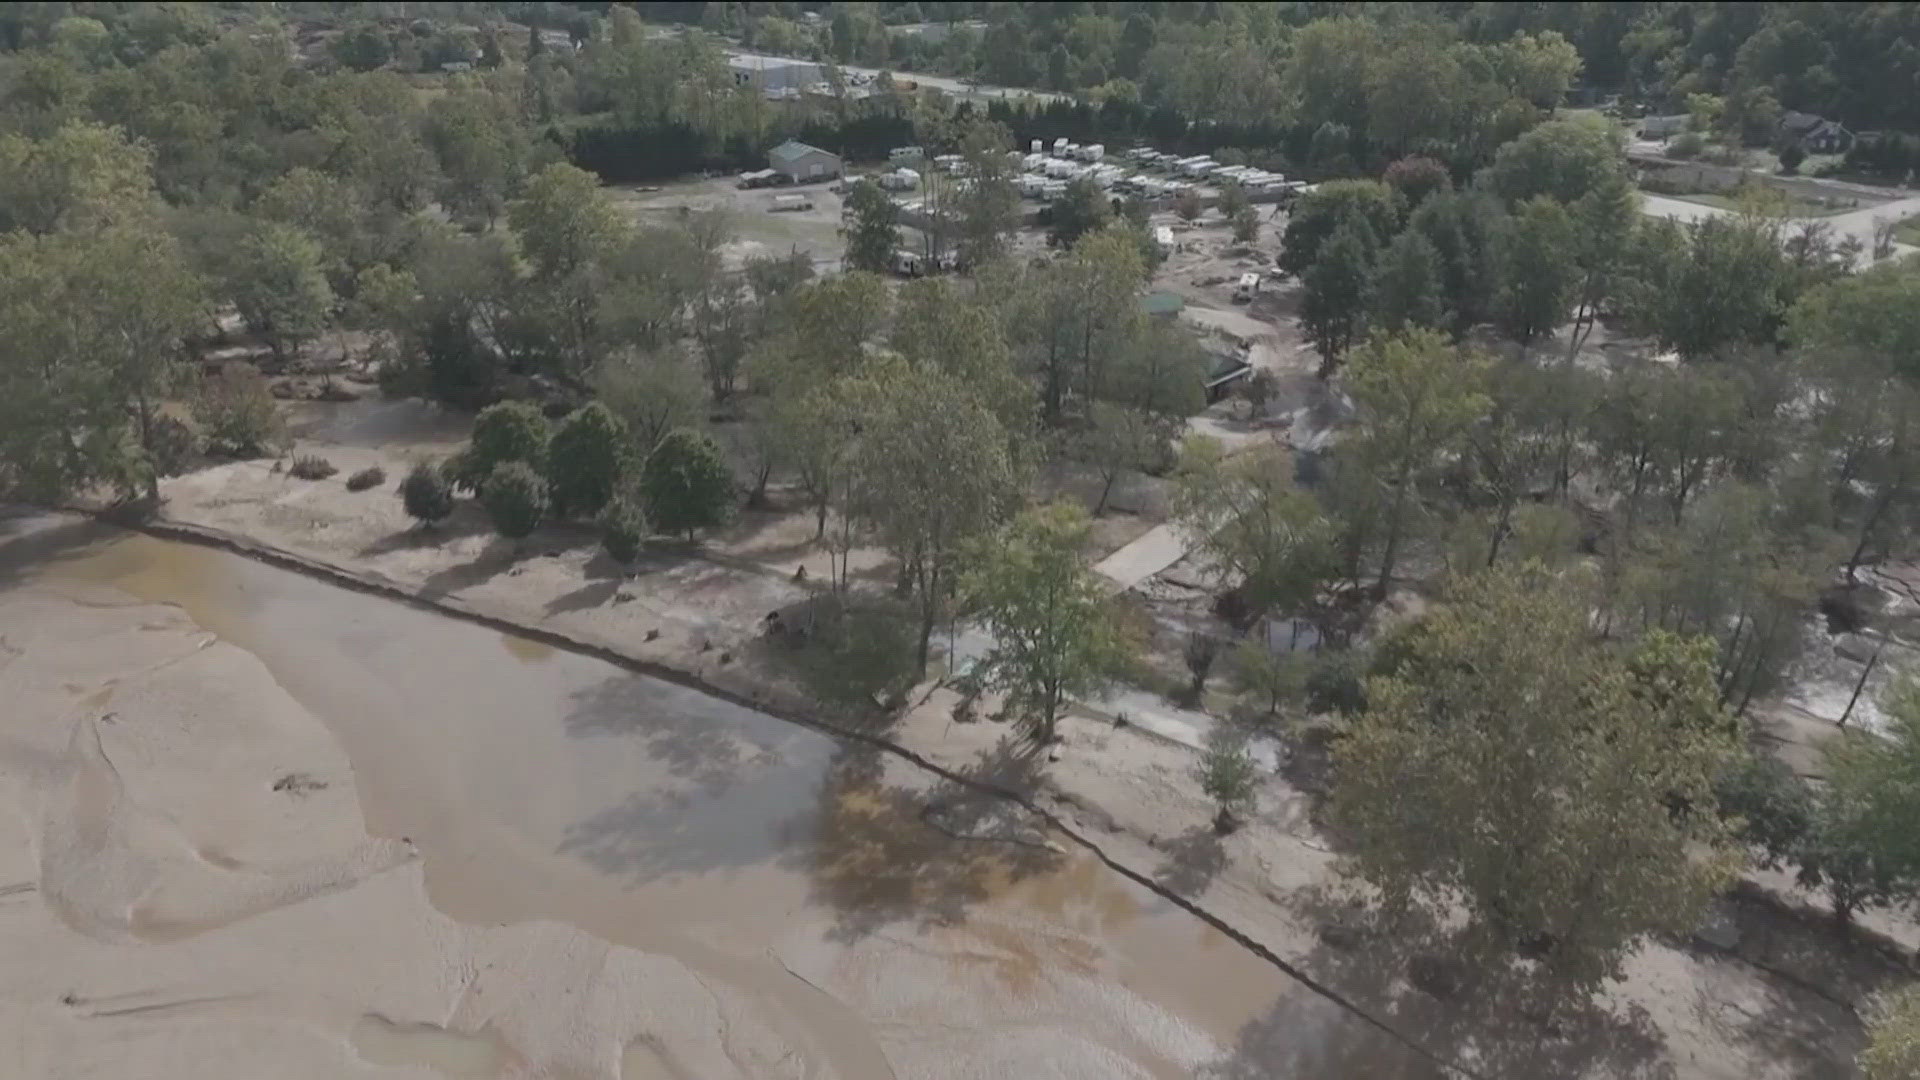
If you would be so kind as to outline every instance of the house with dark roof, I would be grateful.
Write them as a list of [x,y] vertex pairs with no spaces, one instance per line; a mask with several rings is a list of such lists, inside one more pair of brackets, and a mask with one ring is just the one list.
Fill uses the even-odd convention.
[[1814,114],[1790,110],[1781,115],[1779,126],[1782,141],[1798,145],[1807,152],[1824,154],[1843,153],[1854,143],[1855,135],[1843,125]]
[[769,167],[795,183],[800,183],[830,179],[839,176],[842,171],[841,158],[829,152],[794,140],[789,140],[769,151]]

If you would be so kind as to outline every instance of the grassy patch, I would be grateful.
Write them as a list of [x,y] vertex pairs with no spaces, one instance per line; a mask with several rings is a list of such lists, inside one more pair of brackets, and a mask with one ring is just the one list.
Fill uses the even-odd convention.
[[1903,219],[1897,226],[1894,234],[1897,242],[1911,246],[1920,247],[1920,214]]

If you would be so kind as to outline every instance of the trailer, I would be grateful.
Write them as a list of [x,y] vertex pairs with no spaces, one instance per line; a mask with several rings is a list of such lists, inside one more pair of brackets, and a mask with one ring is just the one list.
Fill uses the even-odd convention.
[[905,277],[919,277],[925,273],[925,259],[918,253],[904,249],[897,249],[891,254],[890,267],[895,274]]
[[738,178],[738,186],[743,189],[752,189],[773,186],[778,183],[778,178],[783,175],[772,169],[766,169],[741,173]]
[[923,147],[917,146],[905,146],[894,148],[889,151],[889,163],[898,166],[924,160],[926,155]]
[[771,200],[770,209],[775,212],[788,212],[808,210],[812,210],[815,204],[811,195],[803,193],[773,195]]
[[1075,157],[1085,162],[1099,162],[1104,158],[1105,152],[1104,145],[1095,143],[1075,148]]
[[1233,302],[1250,302],[1257,295],[1261,281],[1261,275],[1255,272],[1247,272],[1239,276],[1232,297]]
[[879,186],[886,190],[899,191],[908,191],[913,190],[919,185],[920,176],[917,171],[907,168],[902,168],[881,175],[878,179]]
[[1057,137],[1052,144],[1052,151],[1056,156],[1060,155],[1064,155],[1072,144],[1066,137]]

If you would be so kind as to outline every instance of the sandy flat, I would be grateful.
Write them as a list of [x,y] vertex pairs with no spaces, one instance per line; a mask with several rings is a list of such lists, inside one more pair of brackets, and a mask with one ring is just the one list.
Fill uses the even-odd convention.
[[1296,1017],[1291,1051],[1261,1050],[1276,1076],[1320,1074],[1288,1063],[1301,1048],[1338,1043],[1388,1077],[1425,1075],[1400,1052],[1203,925],[999,809],[987,814],[899,762],[850,751],[822,735],[574,656],[222,554],[41,522],[0,559],[0,937],[0,1063],[6,1076],[201,1079],[212,1061],[222,1076],[523,1078],[1143,1078],[1245,1075],[1244,1032],[1276,1011]]

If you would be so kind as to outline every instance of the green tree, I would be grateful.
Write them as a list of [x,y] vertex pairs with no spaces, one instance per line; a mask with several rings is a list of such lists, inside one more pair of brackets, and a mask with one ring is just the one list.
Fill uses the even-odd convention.
[[399,491],[405,511],[425,528],[431,528],[451,514],[454,508],[453,493],[438,464],[422,461],[412,468],[399,486]]
[[424,135],[437,160],[442,181],[439,191],[440,203],[461,219],[482,222],[491,227],[504,211],[509,198],[523,180],[535,154],[527,130],[518,114],[517,103],[505,95],[466,89],[434,99],[428,109]]
[[1241,210],[1251,206],[1250,198],[1244,187],[1236,182],[1229,181],[1220,186],[1219,191],[1218,208],[1224,218],[1230,220]]
[[1218,728],[1203,755],[1198,771],[1202,791],[1216,803],[1215,831],[1221,833],[1231,832],[1255,806],[1258,787],[1258,764],[1249,752],[1245,736]]
[[1111,219],[1112,211],[1107,195],[1089,180],[1082,178],[1070,182],[1061,198],[1055,200],[1049,209],[1048,239],[1053,246],[1071,247],[1084,236],[1104,229]]
[[954,585],[957,562],[966,544],[991,529],[1017,491],[1005,431],[962,382],[940,372],[913,368],[881,380],[866,421],[852,473],[859,478],[858,514],[872,525],[883,545],[900,561],[917,597],[920,614],[918,664],[925,670],[933,629]]
[[[1263,718],[1270,721],[1279,716],[1286,705],[1301,702],[1305,698],[1307,680],[1312,669],[1311,654],[1278,646],[1269,639],[1269,622],[1263,621],[1261,633],[1243,639],[1235,648],[1231,656],[1231,667],[1239,683],[1261,703]],[[1296,633],[1300,625],[1299,620],[1290,620]]]
[[643,510],[634,501],[617,495],[605,505],[599,516],[602,546],[609,557],[623,566],[630,565],[638,556],[649,530]]
[[1076,441],[1077,457],[1093,468],[1101,483],[1100,493],[1091,512],[1096,518],[1104,512],[1112,490],[1119,477],[1129,470],[1145,470],[1165,458],[1168,439],[1165,429],[1144,412],[1100,400],[1090,405],[1087,427]]
[[1444,297],[1441,290],[1439,256],[1431,243],[1417,230],[1409,229],[1395,238],[1380,261],[1372,287],[1374,305],[1371,321],[1385,331],[1394,332],[1410,328],[1438,328],[1445,324]]
[[684,531],[690,543],[698,530],[722,525],[730,515],[734,497],[734,478],[717,444],[705,434],[682,427],[671,432],[656,446],[641,471],[640,489],[648,519],[660,529],[674,533]]
[[269,221],[256,227],[242,240],[225,287],[250,330],[262,337],[277,359],[285,359],[324,330],[332,313],[335,298],[324,271],[325,263],[320,244],[299,229]]
[[708,390],[691,362],[676,349],[653,354],[631,353],[605,358],[595,368],[589,381],[599,401],[612,413],[626,433],[635,461],[644,461],[668,431],[697,422],[703,417]]
[[1882,704],[1887,718],[1884,734],[1847,730],[1823,744],[1823,763],[1827,781],[1814,798],[1813,827],[1797,854],[1802,884],[1826,890],[1837,922],[1845,926],[1859,909],[1870,905],[1909,901],[1920,892],[1920,845],[1910,825],[1920,811],[1920,686],[1908,679],[1895,687]]
[[1321,259],[1322,248],[1345,226],[1363,227],[1369,249],[1374,249],[1399,231],[1401,208],[1396,192],[1377,180],[1337,180],[1324,183],[1297,201],[1289,215],[1277,263],[1283,272],[1302,276]]
[[1433,245],[1440,262],[1443,306],[1450,316],[1450,328],[1457,339],[1491,316],[1496,275],[1495,248],[1501,212],[1499,202],[1479,191],[1458,191],[1433,194],[1410,216],[1409,228],[1420,233]]
[[523,462],[538,474],[544,470],[549,439],[549,424],[535,404],[523,401],[505,401],[489,406],[477,415],[468,446],[449,462],[450,476],[458,486],[477,491],[501,464]]
[[849,268],[878,273],[888,272],[894,252],[899,246],[898,208],[887,193],[870,179],[862,178],[854,183],[846,198],[846,223],[841,230],[847,241],[844,261]]
[[204,432],[209,450],[242,458],[257,457],[280,444],[284,438],[284,426],[275,401],[269,392],[265,379],[250,364],[228,363],[203,378],[191,405],[193,416]]
[[1625,163],[1620,133],[1609,121],[1599,116],[1579,115],[1546,121],[1500,148],[1486,178],[1492,190],[1514,207],[1536,196],[1548,196],[1563,204],[1571,204],[1624,171]]
[[1274,608],[1293,612],[1312,603],[1329,569],[1331,530],[1312,497],[1294,488],[1288,456],[1277,450],[1256,449],[1228,458],[1214,439],[1192,438],[1186,444],[1176,477],[1173,507],[1175,518],[1216,570],[1221,586],[1230,586],[1244,611],[1254,615]]
[[1319,258],[1305,271],[1299,321],[1322,358],[1317,374],[1322,380],[1331,376],[1362,329],[1373,297],[1375,243],[1363,222],[1343,224],[1320,250]]
[[481,486],[480,499],[496,532],[506,538],[517,542],[530,535],[539,525],[547,509],[547,489],[545,480],[524,461],[508,461],[495,466]]
[[977,668],[985,686],[1007,692],[1008,708],[1031,726],[1041,743],[1054,741],[1058,716],[1071,698],[1093,694],[1109,682],[1129,657],[1132,646],[1106,592],[1080,556],[1091,524],[1076,506],[1060,503],[1023,512],[974,551],[963,587],[969,603],[995,641]]
[[1015,169],[1006,155],[1013,138],[1003,126],[990,122],[977,122],[967,129],[959,148],[966,170],[967,182],[949,202],[955,217],[958,263],[964,268],[978,268],[1005,255],[1009,239],[1020,225],[1020,198],[1014,179]]
[[1536,566],[1473,575],[1403,641],[1398,663],[1366,685],[1368,706],[1337,753],[1332,816],[1353,843],[1353,866],[1394,905],[1417,904],[1466,914],[1471,951],[1503,966],[1515,949],[1537,954],[1556,983],[1587,991],[1614,974],[1632,947],[1651,934],[1689,930],[1736,867],[1725,832],[1711,814],[1675,814],[1674,805],[1712,806],[1712,781],[1734,749],[1732,741],[1675,721],[1669,710],[1636,689],[1638,680],[1621,658],[1595,644],[1585,607]]
[[593,401],[568,416],[550,438],[545,465],[554,516],[558,518],[596,516],[620,487],[626,463],[628,435],[622,423],[605,405]]
[[1533,197],[1519,205],[1500,234],[1496,248],[1499,282],[1495,302],[1495,317],[1501,328],[1525,348],[1538,336],[1549,335],[1565,320],[1577,286],[1575,260],[1578,235],[1574,222],[1563,206],[1548,197]]
[[1348,371],[1348,385],[1365,426],[1365,438],[1377,444],[1386,471],[1380,478],[1390,490],[1384,509],[1384,547],[1375,592],[1384,597],[1390,584],[1409,516],[1435,462],[1472,421],[1486,413],[1489,403],[1479,388],[1484,384],[1486,360],[1451,347],[1443,336],[1430,331],[1411,331],[1404,334],[1373,338],[1354,355]]

